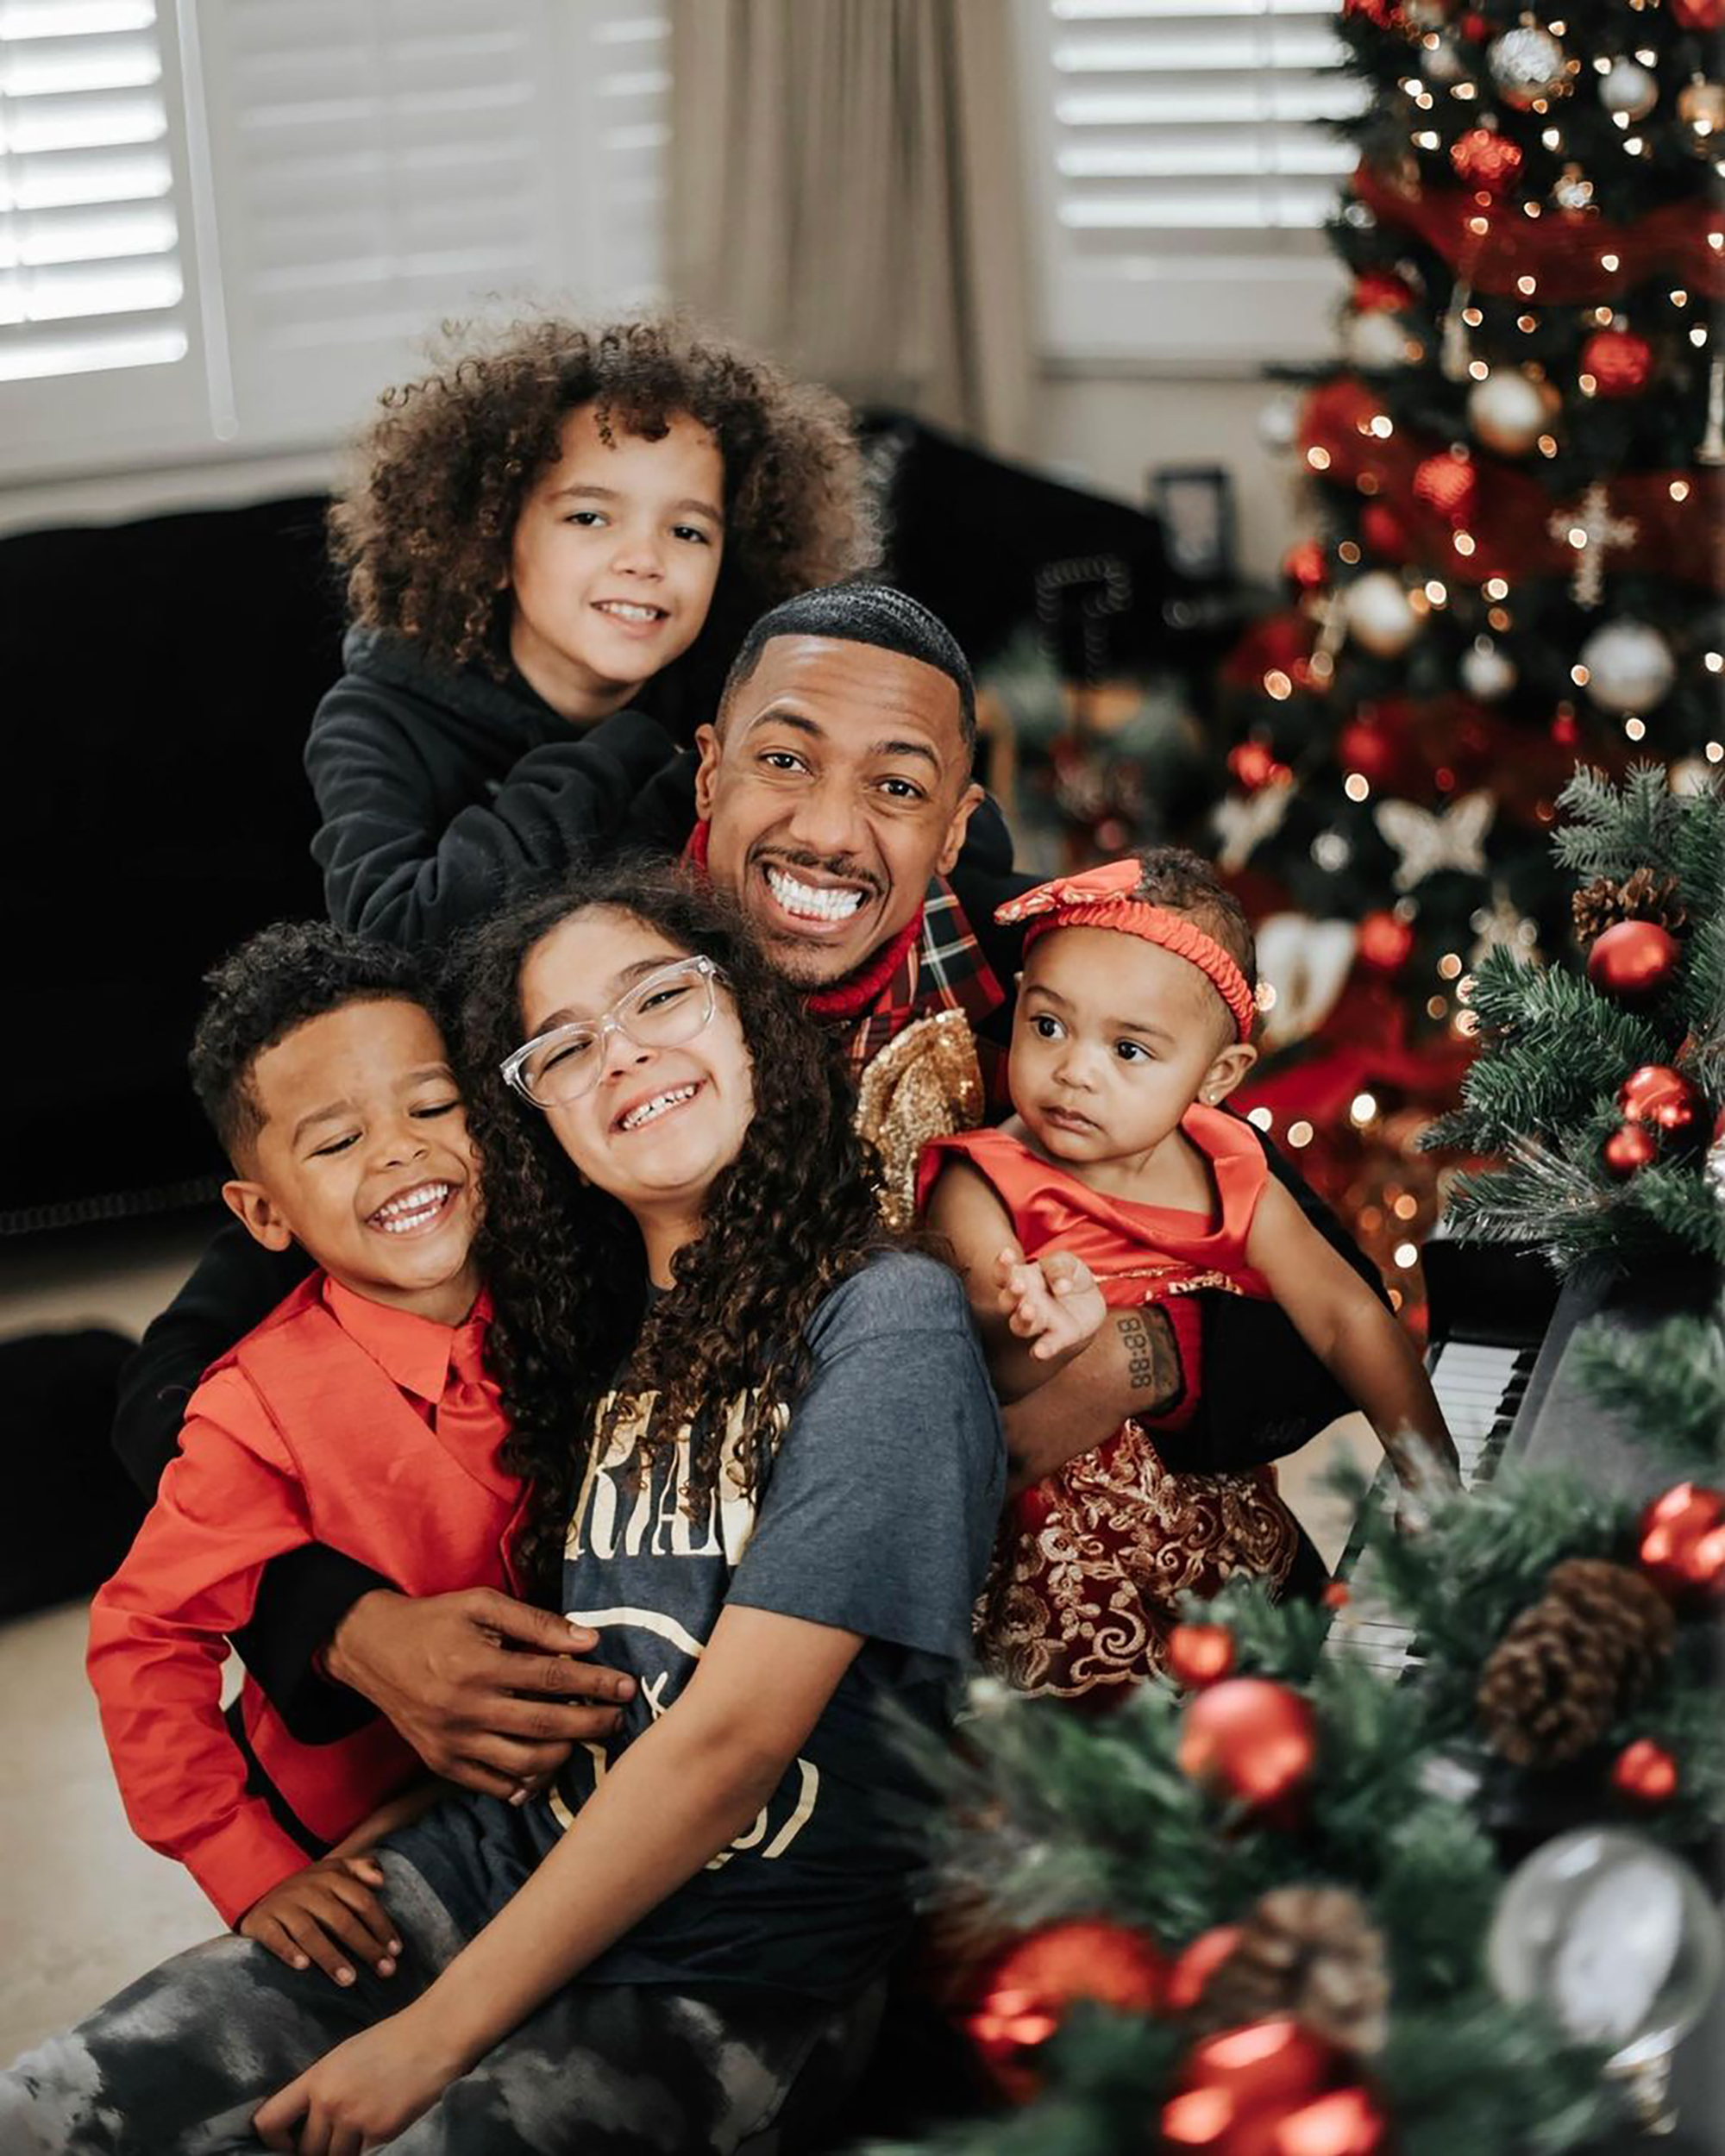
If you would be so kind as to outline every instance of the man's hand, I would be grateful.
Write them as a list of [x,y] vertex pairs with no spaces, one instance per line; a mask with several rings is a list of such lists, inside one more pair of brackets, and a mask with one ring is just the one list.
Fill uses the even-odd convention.
[[995,1263],[999,1308],[1013,1334],[1026,1344],[1028,1354],[1038,1362],[1065,1358],[1086,1344],[1100,1328],[1107,1313],[1103,1297],[1087,1264],[1069,1251],[1051,1250],[1029,1260],[1016,1242],[1010,1242],[999,1252]]
[[356,1979],[356,1961],[368,1962],[381,1977],[393,1975],[402,1946],[385,1908],[373,1890],[385,1883],[381,1868],[369,1857],[330,1857],[305,1865],[259,1898],[238,1924],[242,1934],[262,1945],[290,1967],[302,1971],[314,1964],[339,1985],[351,1985]]
[[632,1678],[580,1658],[597,1644],[597,1635],[490,1589],[476,1589],[419,1599],[378,1589],[360,1597],[338,1626],[326,1658],[329,1674],[374,1703],[434,1772],[462,1786],[515,1801],[556,1771],[575,1743],[602,1740],[621,1720],[613,1705],[633,1696]]

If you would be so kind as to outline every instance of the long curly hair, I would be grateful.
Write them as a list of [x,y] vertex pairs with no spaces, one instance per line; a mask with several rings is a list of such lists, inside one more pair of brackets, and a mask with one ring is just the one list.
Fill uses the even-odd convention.
[[[488,1354],[512,1428],[505,1459],[530,1486],[515,1561],[535,1593],[554,1595],[567,1524],[581,1471],[630,1398],[651,1391],[659,1396],[647,1443],[669,1443],[684,1422],[693,1425],[690,1489],[697,1502],[718,1487],[724,1417],[700,1412],[747,1399],[739,1451],[744,1489],[759,1494],[780,1415],[807,1379],[804,1326],[825,1294],[893,1240],[880,1221],[876,1164],[851,1125],[849,1082],[837,1051],[810,1020],[794,990],[767,965],[735,906],[697,885],[687,870],[662,863],[624,862],[514,902],[473,933],[455,960],[462,997],[458,1044],[471,1131],[485,1158],[485,1209],[475,1248],[494,1299]],[[543,1115],[505,1086],[498,1067],[523,1036],[520,975],[528,956],[562,921],[598,907],[624,912],[720,968],[753,1062],[754,1113],[738,1156],[709,1190],[699,1237],[675,1255],[672,1288],[648,1307],[644,1249],[633,1218],[614,1196],[584,1183]]]
[[478,663],[500,679],[507,672],[511,541],[526,494],[560,453],[561,423],[574,408],[591,404],[605,439],[615,429],[656,440],[680,413],[711,430],[724,458],[726,525],[724,555],[706,624],[691,649],[722,669],[752,618],[791,592],[837,580],[871,563],[879,549],[860,455],[844,404],[824,388],[795,382],[773,364],[670,315],[593,325],[541,317],[486,335],[448,330],[434,372],[384,393],[381,413],[355,445],[356,469],[329,512],[330,550],[344,577],[352,622],[410,638],[432,658],[454,667]]

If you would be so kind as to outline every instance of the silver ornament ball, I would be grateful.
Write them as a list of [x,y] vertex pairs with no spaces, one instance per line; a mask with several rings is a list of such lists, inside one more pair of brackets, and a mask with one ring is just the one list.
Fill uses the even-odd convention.
[[1459,667],[1461,680],[1468,693],[1482,701],[1496,701],[1515,687],[1518,676],[1513,661],[1490,639],[1481,636],[1464,655]]
[[1519,110],[1527,110],[1540,99],[1556,96],[1567,87],[1568,75],[1564,48],[1550,33],[1536,26],[1524,26],[1507,32],[1491,45],[1488,56],[1489,71],[1504,102]]
[[1608,112],[1636,121],[1650,112],[1659,99],[1658,79],[1650,69],[1632,60],[1621,57],[1614,60],[1608,72],[1599,79],[1598,99]]
[[1505,367],[1496,370],[1470,389],[1466,407],[1471,430],[1484,445],[1505,455],[1521,455],[1531,450],[1547,425],[1551,402],[1548,392],[1538,382],[1516,369]]
[[1650,625],[1624,618],[1607,623],[1591,635],[1582,648],[1578,659],[1587,671],[1586,693],[1597,706],[1619,716],[1642,713],[1656,706],[1670,691],[1676,676],[1676,661],[1663,635]]
[[1413,348],[1407,328],[1396,315],[1383,310],[1375,309],[1352,314],[1344,324],[1343,342],[1346,355],[1352,364],[1364,370],[1383,372],[1408,365]]
[[1419,72],[1429,81],[1446,86],[1460,82],[1467,73],[1467,62],[1457,42],[1449,36],[1440,36],[1434,45],[1422,50],[1417,60]]
[[1400,579],[1386,570],[1367,572],[1348,586],[1344,603],[1350,636],[1366,650],[1379,657],[1392,658],[1404,651],[1419,633],[1421,621]]
[[1641,1835],[1620,1829],[1587,1827],[1557,1836],[1537,1849],[1511,1876],[1500,1897],[1487,1940],[1487,1963],[1494,1985],[1508,2002],[1540,2004],[1576,2040],[1600,2046],[1620,2073],[1653,2065],[1698,2021],[1717,1984],[1724,1956],[1719,1916],[1690,1867]]

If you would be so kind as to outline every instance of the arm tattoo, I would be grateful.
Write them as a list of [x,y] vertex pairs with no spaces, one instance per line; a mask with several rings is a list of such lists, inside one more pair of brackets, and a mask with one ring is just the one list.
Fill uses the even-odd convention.
[[1132,1393],[1148,1396],[1145,1405],[1164,1409],[1176,1403],[1182,1391],[1182,1374],[1170,1327],[1163,1313],[1130,1310],[1118,1313],[1114,1323],[1128,1358],[1127,1380]]

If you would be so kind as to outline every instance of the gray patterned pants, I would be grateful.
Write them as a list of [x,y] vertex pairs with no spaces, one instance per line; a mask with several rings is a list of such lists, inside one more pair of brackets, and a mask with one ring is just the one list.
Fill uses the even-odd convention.
[[[417,1997],[466,1941],[442,1903],[405,1859],[385,1849],[386,1900],[404,1949],[395,1977],[384,1980],[362,1968],[354,1986],[342,1990],[319,1971],[295,1972],[250,1940],[224,1936],[174,1958],[0,2075],[0,2148],[8,2156],[219,2156],[260,2150],[249,2122],[258,2106],[332,2047]],[[656,1987],[571,1984],[553,1997],[386,2148],[397,2156],[695,2156],[778,2146],[788,2115],[841,2100],[855,2018],[850,2011],[780,1992],[731,1985],[675,1994]]]

